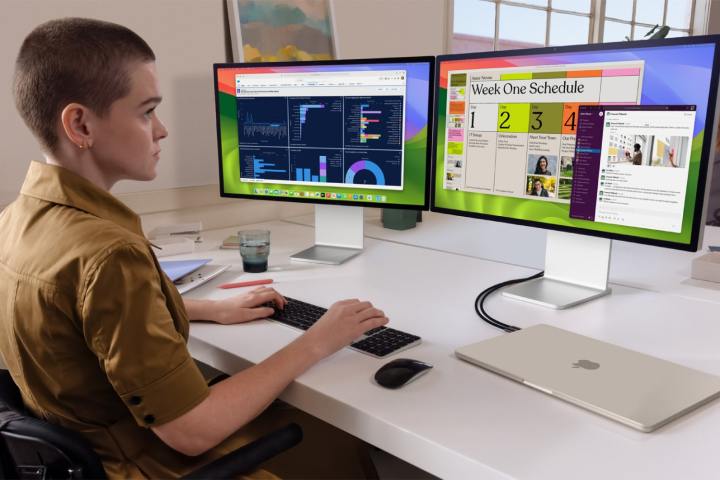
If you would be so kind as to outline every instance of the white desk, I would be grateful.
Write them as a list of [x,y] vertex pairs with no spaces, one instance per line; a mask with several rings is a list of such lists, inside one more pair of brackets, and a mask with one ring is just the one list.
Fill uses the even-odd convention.
[[[324,306],[347,296],[370,299],[390,316],[392,326],[423,336],[423,345],[396,355],[421,359],[436,366],[430,373],[397,391],[382,389],[370,380],[376,369],[384,362],[346,348],[322,362],[296,380],[280,397],[292,404],[444,479],[527,478],[539,479],[614,478],[707,478],[720,474],[720,460],[716,446],[720,424],[720,406],[715,402],[651,434],[644,434],[515,383],[456,359],[452,352],[459,346],[503,333],[477,319],[472,306],[476,294],[487,285],[532,273],[527,268],[367,238],[363,254],[339,267],[289,263],[288,256],[313,242],[313,228],[279,221],[263,225],[272,230],[271,272],[260,274],[242,274],[238,251],[209,251],[207,256],[235,265],[231,271],[187,295],[197,298],[220,298],[240,291],[215,289],[216,284],[240,278],[274,277],[274,286],[284,294]],[[712,373],[720,375],[720,320],[715,303],[615,285],[611,295],[566,311],[555,311],[495,296],[487,306],[498,318],[522,327],[541,322],[548,323]],[[192,325],[190,347],[194,356],[230,374],[263,359],[301,333],[273,322],[260,321],[245,325],[225,326],[201,323]],[[228,229],[205,235],[216,243],[233,230]]]
[[[536,228],[428,212],[423,212],[423,221],[414,228],[403,231],[390,230],[382,227],[378,209],[366,209],[364,232],[367,237],[411,245],[533,268],[539,270],[544,269],[546,237],[546,231]],[[720,284],[692,279],[690,275],[692,259],[707,252],[707,245],[720,245],[720,227],[706,227],[702,252],[686,252],[613,240],[611,259],[610,279],[611,283],[674,295],[720,303]],[[307,225],[314,225],[313,214],[285,219],[290,222]]]

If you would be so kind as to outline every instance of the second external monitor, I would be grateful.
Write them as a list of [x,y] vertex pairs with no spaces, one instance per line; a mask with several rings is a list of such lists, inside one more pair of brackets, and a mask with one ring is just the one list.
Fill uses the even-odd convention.
[[697,37],[681,39],[549,48],[520,51],[441,56],[438,60],[434,209],[448,213],[492,219],[570,232],[689,250],[697,249],[703,220],[702,213],[709,154],[713,145],[717,85],[718,58],[717,37]]

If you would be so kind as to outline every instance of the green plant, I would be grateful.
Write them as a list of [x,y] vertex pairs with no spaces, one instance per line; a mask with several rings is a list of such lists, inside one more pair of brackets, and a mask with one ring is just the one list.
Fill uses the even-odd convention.
[[[670,27],[666,25],[660,27],[657,23],[650,31],[645,34],[643,38],[652,40],[653,39],[661,39],[666,37],[670,31]],[[626,41],[630,41],[629,37],[625,36]]]

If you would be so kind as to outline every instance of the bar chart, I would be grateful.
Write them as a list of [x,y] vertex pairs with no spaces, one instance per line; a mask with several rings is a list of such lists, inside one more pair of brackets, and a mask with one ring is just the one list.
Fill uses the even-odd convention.
[[377,140],[381,138],[382,134],[376,133],[377,134],[367,133],[368,126],[380,122],[380,118],[374,118],[372,117],[382,115],[382,110],[375,110],[369,109],[370,105],[366,103],[360,104],[360,143],[367,143],[368,140]]
[[326,183],[337,183],[342,182],[343,176],[343,156],[342,152],[337,150],[313,149],[292,148],[290,151],[290,179],[299,182]]
[[244,178],[277,180],[287,180],[288,176],[288,158],[286,149],[274,149],[270,148],[264,149],[252,149],[248,148],[243,150],[241,157],[241,176]]
[[290,128],[289,146],[328,148],[342,148],[343,102],[341,97],[319,97],[315,98],[301,97],[290,97],[288,101]]
[[402,142],[404,115],[404,104],[402,96],[378,96],[374,97],[345,97],[344,102],[345,129],[344,136],[344,147],[356,147],[378,149],[402,149]]
[[298,168],[295,170],[296,174],[296,180],[298,181],[327,182],[327,156],[321,155],[319,158],[319,175],[312,175],[312,170],[309,168]]

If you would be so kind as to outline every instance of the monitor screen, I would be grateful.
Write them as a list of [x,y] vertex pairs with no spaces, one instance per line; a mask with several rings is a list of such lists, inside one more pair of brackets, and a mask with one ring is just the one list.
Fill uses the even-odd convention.
[[215,84],[221,196],[335,204],[426,209],[429,203],[430,142],[434,65],[434,57],[390,59],[248,64],[215,64]]
[[697,250],[709,156],[713,140],[717,86],[718,56],[717,37],[695,37],[682,39],[561,47],[520,51],[440,56],[438,60],[434,170],[432,210],[688,250]]

